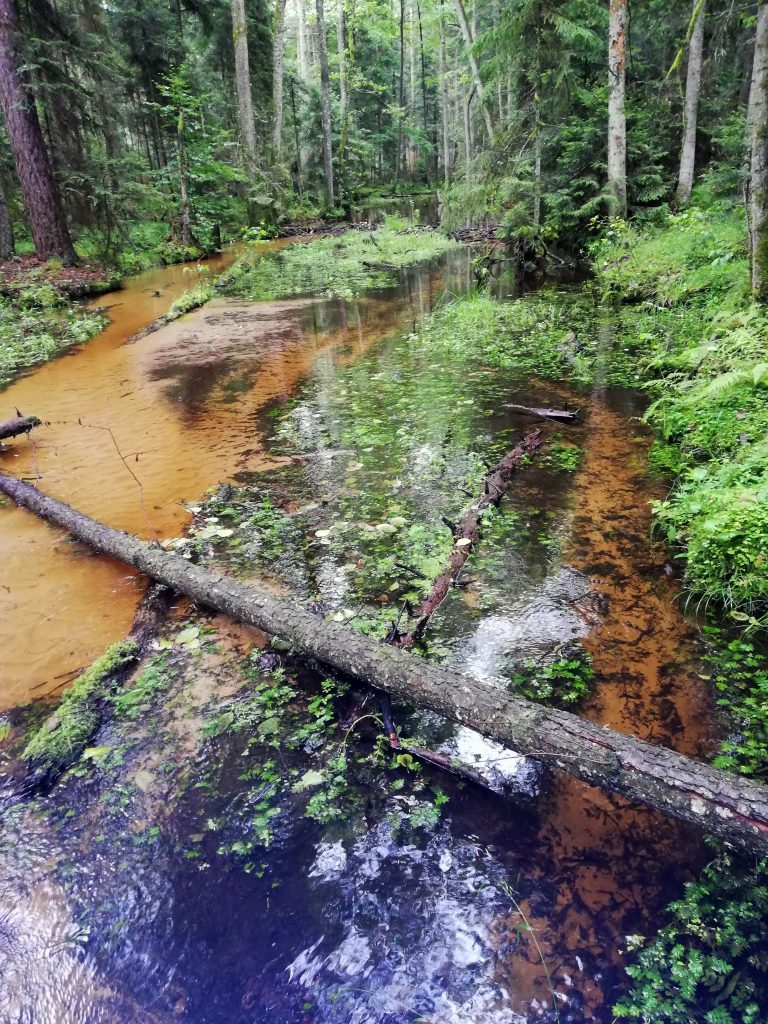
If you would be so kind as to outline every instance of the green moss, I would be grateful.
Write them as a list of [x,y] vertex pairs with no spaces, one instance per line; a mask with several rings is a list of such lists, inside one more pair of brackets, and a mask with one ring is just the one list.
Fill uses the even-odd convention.
[[48,772],[60,771],[75,760],[86,747],[99,723],[98,705],[107,695],[109,682],[114,673],[135,658],[138,650],[136,642],[129,638],[113,645],[74,681],[62,698],[55,711],[30,738],[22,755],[38,770]]
[[177,299],[172,304],[169,311],[169,315],[173,318],[177,318],[194,309],[202,306],[209,301],[213,294],[213,287],[209,282],[204,282],[199,284],[196,288],[186,291]]

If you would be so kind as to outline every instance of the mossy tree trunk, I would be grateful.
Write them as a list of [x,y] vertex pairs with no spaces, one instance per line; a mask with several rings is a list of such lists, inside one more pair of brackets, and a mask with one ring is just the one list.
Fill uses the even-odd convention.
[[273,102],[274,112],[273,135],[273,147],[275,159],[279,162],[281,158],[284,112],[284,81],[285,21],[286,0],[276,0],[275,19],[273,42]]
[[245,0],[232,0],[231,6],[235,63],[235,75],[241,142],[247,170],[252,176],[256,162],[257,150],[252,98]]
[[316,0],[319,63],[320,63],[322,121],[322,137],[323,163],[326,207],[330,211],[335,205],[335,198],[332,144],[332,127],[330,97],[330,76],[324,10],[324,0]]

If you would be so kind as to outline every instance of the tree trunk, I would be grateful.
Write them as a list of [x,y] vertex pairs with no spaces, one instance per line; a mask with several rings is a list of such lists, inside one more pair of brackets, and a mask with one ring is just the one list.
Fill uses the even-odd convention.
[[276,161],[280,160],[282,148],[283,120],[283,83],[285,18],[286,0],[276,0],[275,21],[273,47],[273,102],[274,110],[273,147]]
[[622,218],[627,216],[626,143],[626,117],[625,113],[627,32],[629,17],[628,0],[610,0],[609,44],[608,51],[609,89],[608,130],[608,187],[615,200],[614,213]]
[[15,0],[0,0],[0,97],[28,221],[38,258],[44,260],[58,258],[66,265],[74,265],[77,261],[63,211],[58,187],[54,177],[48,152],[45,145],[34,99],[19,72],[20,28]]
[[299,196],[303,197],[302,157],[300,142],[299,128],[296,108],[295,97],[294,81],[291,76],[289,79],[289,85],[292,115],[294,134],[295,153],[297,168],[297,183]]
[[706,0],[694,0],[693,17],[695,19],[690,39],[684,106],[683,136],[681,149],[680,170],[676,197],[678,205],[683,206],[689,204],[694,180],[698,108],[701,83],[704,48],[704,33],[706,9]]
[[454,0],[455,8],[461,30],[467,50],[468,59],[472,74],[475,88],[484,118],[487,132],[492,145],[495,141],[495,135],[489,111],[486,105],[484,88],[477,63],[473,52],[474,38],[469,25],[462,0]]
[[759,6],[754,56],[752,83],[750,94],[751,152],[748,204],[750,235],[752,289],[757,299],[764,302],[768,297],[768,3],[764,2]]
[[763,856],[768,855],[768,788],[728,774],[674,752],[511,695],[501,688],[477,681],[351,631],[344,626],[317,618],[293,601],[275,598],[252,586],[191,564],[181,557],[95,521],[17,479],[0,474],[0,492],[103,553],[129,564],[153,579],[200,603],[289,641],[298,655],[318,659],[328,666],[406,702],[432,710],[528,756],[536,757],[582,780],[648,806],[668,816],[697,826],[728,842]]
[[439,42],[439,69],[442,135],[443,175],[445,189],[449,189],[451,177],[449,131],[449,112],[446,57],[446,48],[445,25],[441,3],[439,26],[440,37]]
[[471,179],[471,163],[473,146],[471,116],[471,104],[475,91],[474,88],[468,92],[463,108],[464,144],[465,142],[465,176],[468,183]]
[[400,179],[402,147],[402,125],[404,90],[404,0],[400,0],[399,5],[399,66],[398,89],[398,117],[395,160],[394,183],[396,187]]
[[252,174],[256,164],[257,148],[252,99],[245,0],[232,0],[231,7],[232,14],[236,88],[241,139],[247,171]]
[[8,206],[3,182],[0,176],[0,259],[7,260],[12,258],[14,254],[14,238],[13,227]]
[[191,221],[191,212],[188,188],[186,149],[184,133],[184,113],[181,109],[178,114],[177,127],[177,142],[179,186],[180,194],[178,239],[183,246],[191,247],[196,243],[192,230]]
[[349,99],[348,94],[347,49],[344,4],[343,0],[337,0],[337,44],[339,64],[339,114],[341,127],[338,162],[339,166],[339,183],[340,203],[345,189],[345,157],[348,129]]
[[332,129],[330,99],[330,79],[324,13],[324,0],[316,0],[316,4],[318,35],[318,47],[321,77],[322,133],[324,178],[326,207],[331,211],[335,204],[332,150]]

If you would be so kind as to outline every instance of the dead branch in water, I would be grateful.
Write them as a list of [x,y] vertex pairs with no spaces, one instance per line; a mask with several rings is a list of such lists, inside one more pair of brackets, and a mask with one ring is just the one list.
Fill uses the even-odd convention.
[[10,438],[25,433],[29,435],[30,431],[36,427],[41,425],[41,420],[35,416],[25,416],[17,411],[17,416],[7,421],[0,423],[0,440]]
[[508,403],[503,407],[513,411],[538,418],[573,424],[580,422],[580,409],[573,410],[542,407],[529,407],[522,405]]
[[463,520],[456,527],[446,521],[454,536],[454,547],[445,570],[435,581],[428,595],[413,612],[412,616],[416,621],[412,628],[401,635],[395,626],[395,635],[388,641],[399,648],[408,648],[421,638],[431,617],[438,609],[453,586],[478,539],[481,520],[487,510],[498,505],[515,471],[525,458],[538,450],[543,442],[541,433],[538,429],[530,432],[486,474],[480,494]]

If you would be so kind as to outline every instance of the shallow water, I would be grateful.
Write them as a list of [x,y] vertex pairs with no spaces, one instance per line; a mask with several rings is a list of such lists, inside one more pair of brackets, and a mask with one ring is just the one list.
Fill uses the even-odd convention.
[[[29,442],[11,442],[0,458],[4,471],[33,481],[43,490],[95,518],[148,539],[175,537],[190,519],[182,502],[198,500],[210,486],[271,463],[255,420],[268,401],[290,395],[320,352],[333,349],[347,361],[391,331],[419,320],[441,293],[440,277],[425,270],[409,275],[400,288],[347,305],[339,300],[291,300],[257,305],[219,300],[134,343],[125,340],[167,310],[169,304],[198,276],[195,266],[151,271],[130,280],[122,291],[100,298],[99,304],[109,306],[112,323],[102,334],[81,348],[50,363],[17,382],[0,396],[4,408],[34,412],[46,421]],[[89,554],[31,515],[8,506],[0,508],[0,561],[4,567],[0,604],[0,647],[3,651],[0,710],[55,691],[128,630],[140,593],[131,570]],[[466,253],[455,258],[455,289],[466,288]],[[224,255],[211,269],[220,271],[233,257]]]
[[[172,652],[173,682],[139,718],[107,724],[93,742],[112,752],[103,766],[69,776],[30,813],[22,804],[7,816],[0,852],[0,1018],[37,1024],[184,1021],[190,1024],[401,1024],[509,1024],[554,1019],[552,985],[562,1022],[611,1021],[611,1002],[622,991],[621,950],[626,934],[650,931],[699,854],[698,836],[428,715],[396,711],[402,730],[484,769],[492,788],[482,789],[430,768],[394,787],[392,770],[368,766],[372,735],[349,740],[350,753],[365,760],[355,771],[350,816],[309,821],[290,773],[328,764],[322,742],[291,751],[210,727],[243,683],[237,672],[258,638],[217,618],[214,650]],[[695,754],[706,750],[708,695],[696,673],[697,638],[648,538],[653,487],[645,475],[646,444],[634,396],[600,389],[579,396],[560,384],[521,380],[485,367],[438,363],[403,335],[447,291],[458,292],[469,284],[467,253],[459,253],[442,269],[414,268],[395,288],[352,302],[301,299],[258,305],[218,301],[134,345],[121,340],[141,325],[137,319],[21,381],[8,393],[23,409],[64,419],[4,460],[14,473],[42,473],[41,486],[100,518],[147,536],[177,534],[190,519],[184,506],[223,480],[235,480],[289,512],[293,543],[278,556],[266,552],[258,537],[215,547],[218,562],[336,612],[389,618],[412,583],[402,564],[408,537],[376,534],[376,526],[397,513],[416,547],[459,515],[484,466],[511,446],[528,424],[502,404],[576,401],[586,409],[585,425],[563,433],[585,451],[575,475],[538,462],[522,472],[467,567],[467,586],[451,593],[430,631],[428,653],[494,686],[507,686],[516,659],[544,657],[560,646],[583,643],[595,659],[595,687],[584,712],[593,719]],[[6,706],[62,684],[56,676],[89,660],[126,631],[138,596],[125,570],[79,551],[25,513],[3,509],[0,516],[15,598],[0,638],[13,657]],[[270,756],[280,763],[280,809],[268,848],[249,848],[265,785],[254,769]],[[145,516],[135,482],[114,452],[113,435],[123,453],[145,451],[131,466],[142,481]],[[432,827],[412,823],[440,791],[449,798]],[[30,631],[30,608],[43,604],[54,617]],[[78,407],[113,433],[76,424]],[[331,727],[327,747],[345,736]]]

